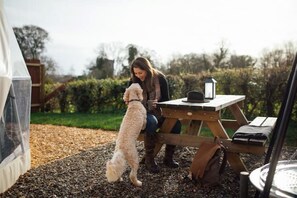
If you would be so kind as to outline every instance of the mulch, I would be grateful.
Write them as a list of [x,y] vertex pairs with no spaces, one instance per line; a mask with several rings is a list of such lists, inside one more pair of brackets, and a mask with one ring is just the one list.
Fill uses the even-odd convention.
[[32,157],[31,164],[32,168],[35,168],[41,165],[79,153],[83,151],[115,141],[118,132],[112,131],[105,131],[98,129],[88,129],[72,127],[50,125],[30,124],[30,139],[31,159]]

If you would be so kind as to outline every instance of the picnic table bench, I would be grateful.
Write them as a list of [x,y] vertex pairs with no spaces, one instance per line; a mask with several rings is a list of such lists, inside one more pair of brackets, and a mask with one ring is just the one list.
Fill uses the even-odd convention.
[[[258,155],[261,155],[265,153],[265,146],[267,142],[268,141],[263,141],[251,140],[249,143],[247,140],[243,139],[234,141],[233,139],[221,139],[223,145],[227,148],[228,152],[239,153],[246,153]],[[184,134],[182,134],[183,138],[182,139],[176,138],[175,134],[168,133],[164,133],[160,131],[157,135],[157,141],[161,144],[169,144],[182,146],[197,147],[203,142],[213,142],[213,137],[196,136]],[[275,125],[276,121],[277,118],[273,117],[257,117],[248,125],[257,126],[272,126],[272,130]],[[143,141],[144,137],[142,133],[141,133],[138,138],[139,141]]]

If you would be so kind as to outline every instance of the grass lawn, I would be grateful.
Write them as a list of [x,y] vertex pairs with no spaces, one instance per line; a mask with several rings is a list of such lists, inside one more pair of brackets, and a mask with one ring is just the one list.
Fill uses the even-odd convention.
[[119,129],[121,121],[123,117],[124,113],[119,113],[115,114],[111,113],[103,114],[79,113],[31,113],[31,123],[34,124],[48,124],[66,126],[72,127],[87,128],[110,130],[116,131]]
[[[100,129],[107,130],[118,131],[123,117],[125,113],[108,113],[102,114],[80,113],[31,113],[31,124],[48,124],[66,126],[72,127],[87,128]],[[293,146],[297,147],[297,122],[291,121],[288,128],[286,136],[286,145]],[[207,128],[202,128],[201,135],[207,136],[211,136],[211,131]],[[233,131],[226,130],[230,137],[231,135],[232,137]]]

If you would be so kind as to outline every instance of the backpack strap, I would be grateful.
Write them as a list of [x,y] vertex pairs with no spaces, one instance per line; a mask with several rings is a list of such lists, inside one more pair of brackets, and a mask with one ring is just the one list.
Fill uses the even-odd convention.
[[220,168],[219,172],[220,176],[224,171],[227,163],[227,153],[226,149],[224,145],[220,143],[221,150],[223,151],[223,158]]
[[222,143],[219,137],[217,136],[214,137],[214,142],[218,144],[220,147],[220,148],[223,153],[223,157],[220,168],[219,173],[220,174],[222,174],[224,172],[227,162],[227,152],[225,147]]

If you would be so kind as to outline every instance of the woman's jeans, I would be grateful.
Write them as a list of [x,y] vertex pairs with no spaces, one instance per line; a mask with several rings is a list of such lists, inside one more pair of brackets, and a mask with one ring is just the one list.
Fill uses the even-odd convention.
[[[153,134],[157,132],[157,129],[161,126],[165,119],[163,116],[158,122],[158,120],[154,115],[147,113],[147,121],[145,131],[147,133]],[[181,124],[179,120],[178,120],[174,126],[171,131],[171,133],[175,134],[179,134],[181,131]]]

